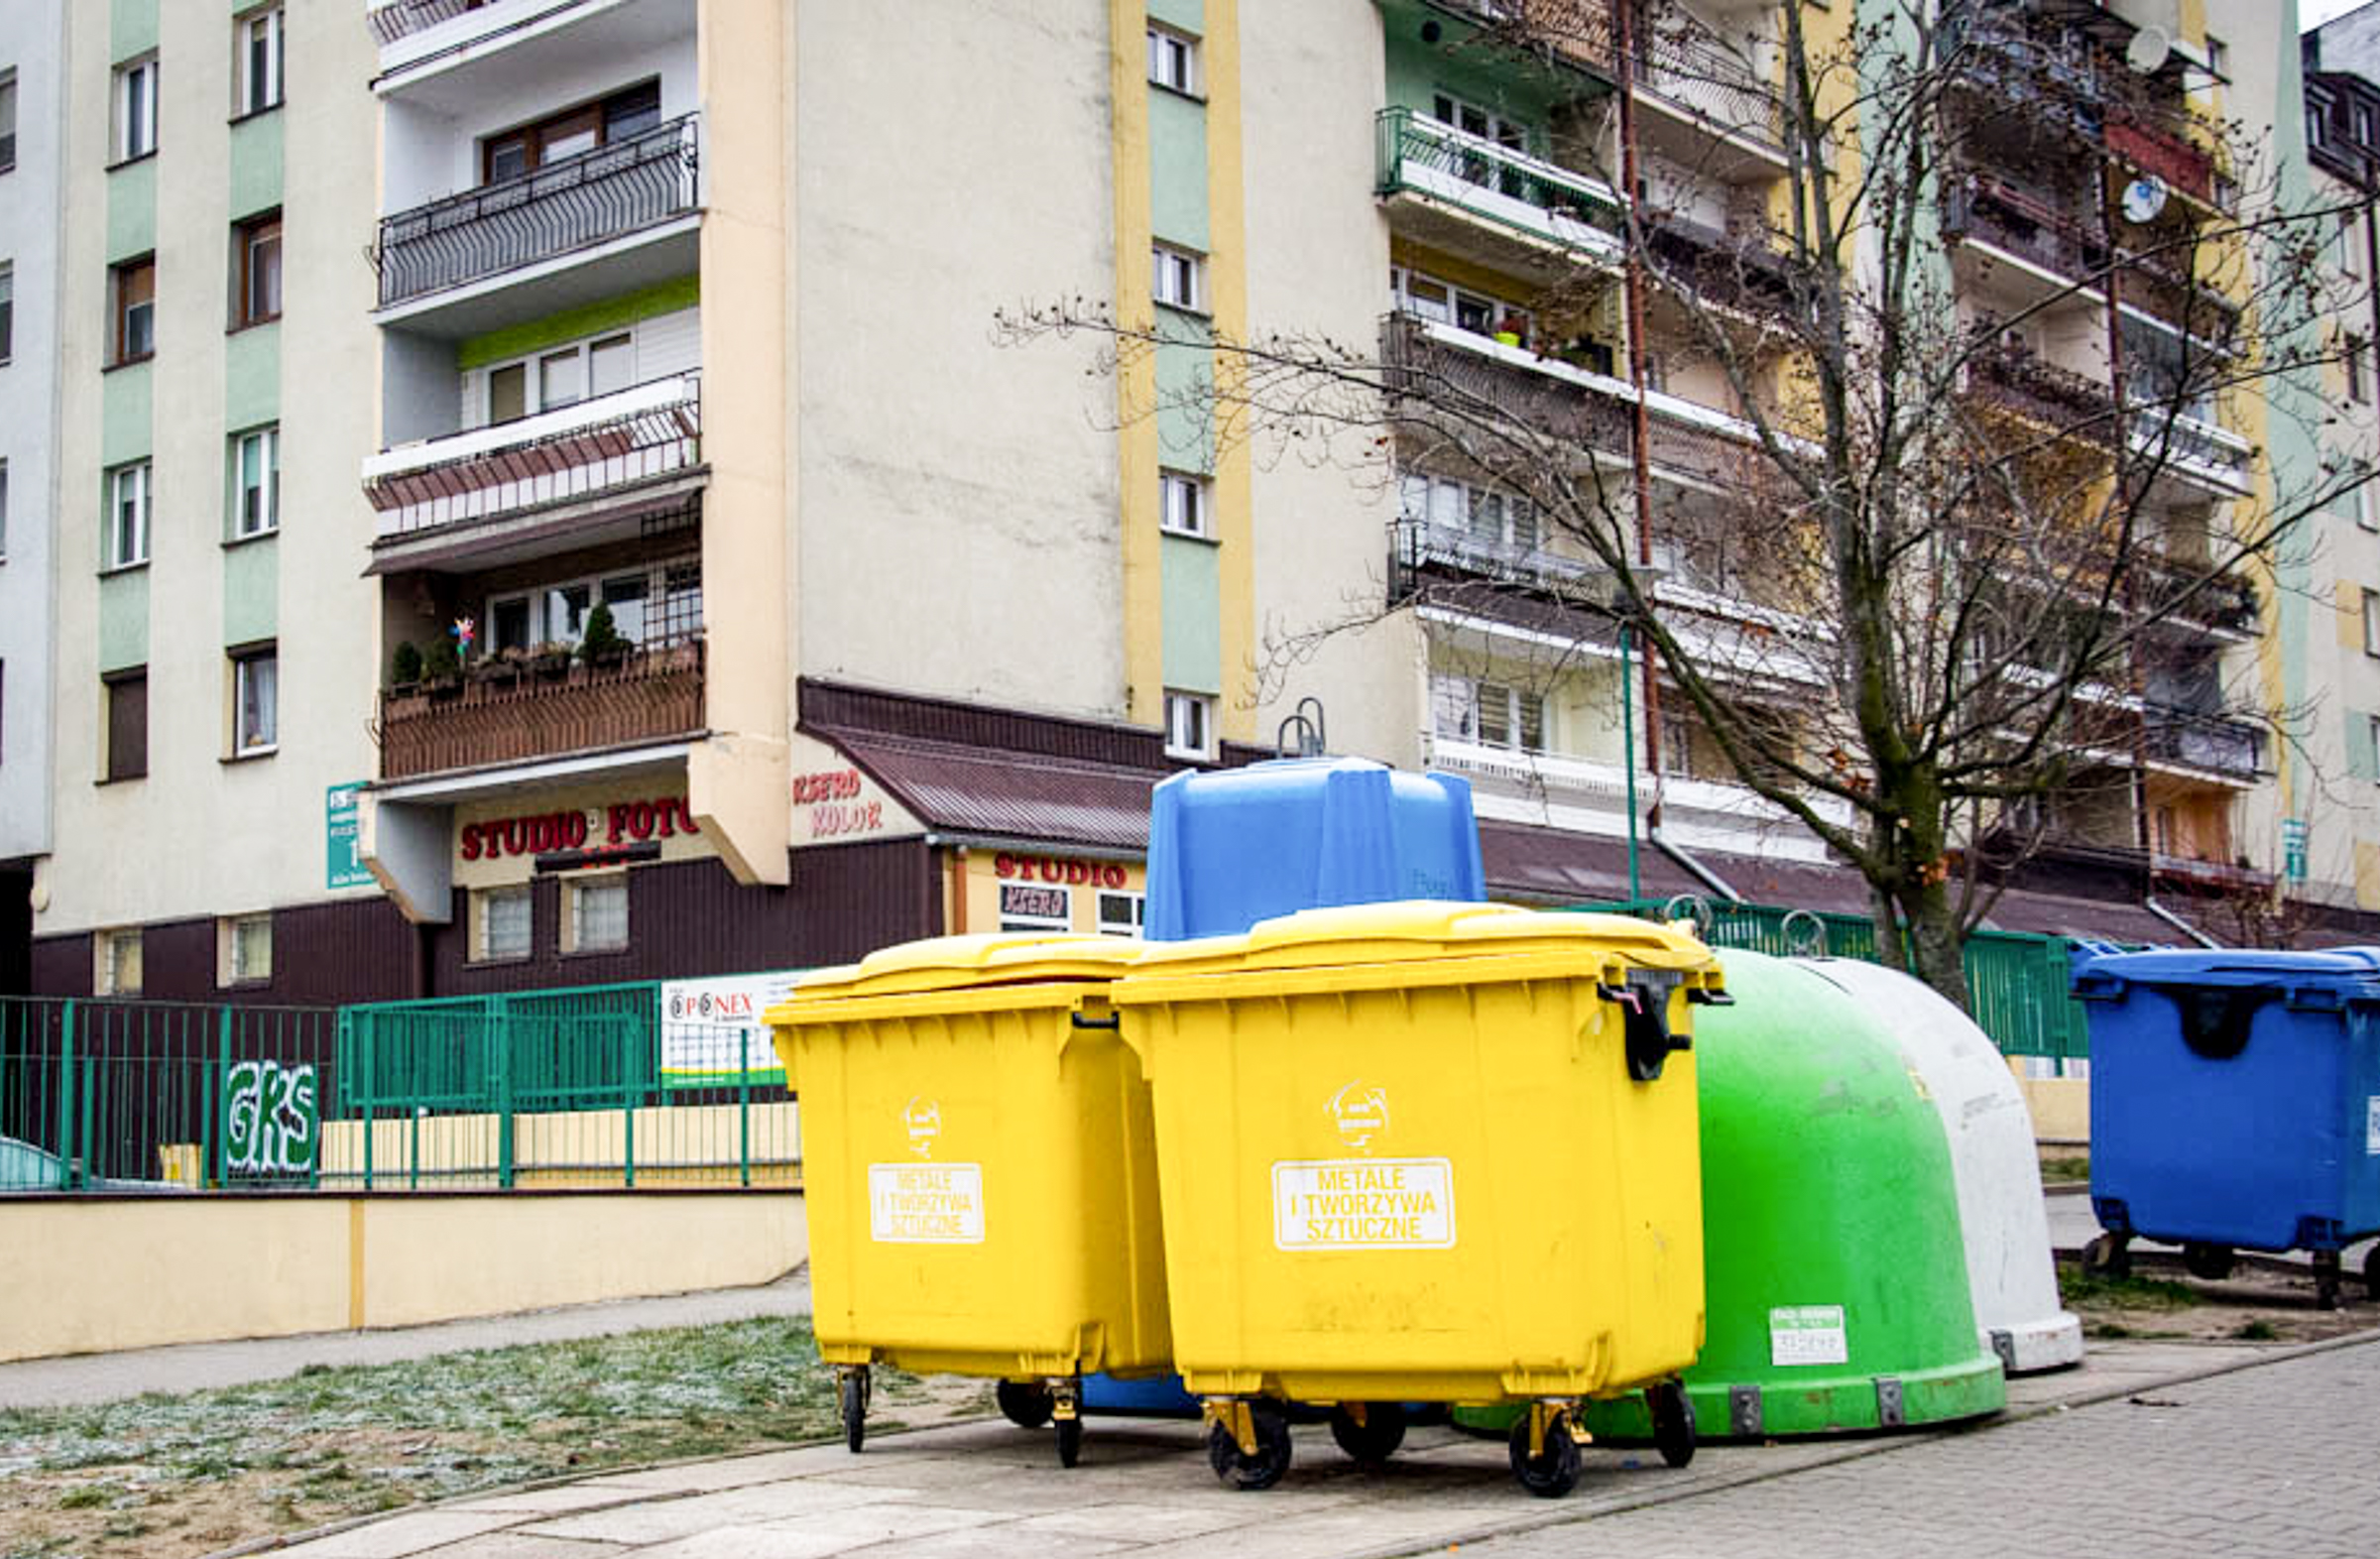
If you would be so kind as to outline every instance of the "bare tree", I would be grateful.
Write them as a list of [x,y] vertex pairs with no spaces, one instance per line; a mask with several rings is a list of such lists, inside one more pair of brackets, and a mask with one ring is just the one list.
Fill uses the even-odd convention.
[[[1582,88],[1559,117],[1551,166],[1460,126],[1400,123],[1433,180],[1468,184],[1535,213],[1558,251],[1523,317],[1469,322],[1391,315],[1376,348],[1287,329],[1236,342],[1075,300],[1002,314],[998,333],[1018,342],[1082,328],[1101,333],[1109,366],[1190,340],[1212,350],[1212,372],[1174,399],[1220,436],[1332,453],[1381,480],[1421,470],[1471,483],[1507,507],[1501,532],[1449,558],[1417,516],[1390,589],[1352,616],[1430,599],[1497,605],[1588,646],[1623,633],[1641,651],[1656,822],[1662,742],[1689,742],[1859,872],[1872,895],[1881,955],[1964,1003],[1963,947],[2017,864],[2077,814],[2121,812],[2153,851],[2143,775],[2156,758],[2253,775],[2276,731],[2228,710],[2222,649],[2253,638],[2272,559],[2304,520],[2365,473],[2327,472],[2302,490],[2259,499],[2252,455],[2216,416],[2316,371],[2323,357],[2320,244],[2334,213],[2283,210],[2242,127],[2208,123],[2169,63],[2124,58],[2119,39],[2053,35],[2029,6],[1913,4],[1822,40],[1793,3],[1731,37],[1649,0],[1499,0],[1458,44],[1620,82],[1620,90]],[[1640,134],[1630,82],[1704,124],[1699,167]],[[1752,181],[1715,165],[1746,141],[1764,146],[1776,169]],[[2025,274],[2023,289],[1975,286],[1994,266]],[[2132,186],[2109,156],[2161,175]],[[1679,414],[1687,401],[1727,410],[1716,420]]]

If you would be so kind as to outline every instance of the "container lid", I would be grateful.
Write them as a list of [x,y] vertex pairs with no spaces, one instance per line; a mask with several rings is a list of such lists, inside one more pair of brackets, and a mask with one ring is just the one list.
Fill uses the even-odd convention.
[[2278,991],[2321,991],[2342,998],[2380,999],[2380,948],[2362,947],[2318,951],[2239,949],[2170,950],[2101,953],[2077,958],[2073,971],[2074,990],[2079,996],[2115,995],[2128,983],[2165,987],[2269,988]]
[[940,937],[902,943],[872,953],[859,963],[814,971],[798,980],[785,1006],[772,1009],[770,1016],[813,1002],[1031,983],[1104,982],[1119,978],[1142,948],[1136,939],[1083,934],[1003,932]]
[[1401,900],[1310,909],[1261,921],[1246,934],[1147,945],[1131,970],[1133,979],[1386,964],[1446,959],[1553,954],[1617,961],[1650,969],[1719,972],[1713,952],[1688,932],[1626,915],[1543,911],[1467,901]]

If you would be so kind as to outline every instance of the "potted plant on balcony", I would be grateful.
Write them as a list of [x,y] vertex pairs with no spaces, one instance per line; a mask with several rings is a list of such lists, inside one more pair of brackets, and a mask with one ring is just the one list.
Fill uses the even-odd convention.
[[460,650],[452,639],[441,637],[432,641],[428,650],[421,654],[420,681],[432,697],[450,697],[460,688],[464,667]]
[[419,649],[411,642],[401,642],[392,655],[390,685],[384,700],[384,717],[400,717],[417,713],[426,707],[428,696],[422,685],[425,674],[423,659]]
[[614,618],[607,604],[597,604],[588,617],[577,652],[579,660],[591,668],[616,668],[634,648],[633,642],[618,632]]
[[528,659],[529,668],[541,678],[548,680],[561,680],[566,677],[573,660],[574,653],[570,644],[557,641],[548,641],[537,646]]

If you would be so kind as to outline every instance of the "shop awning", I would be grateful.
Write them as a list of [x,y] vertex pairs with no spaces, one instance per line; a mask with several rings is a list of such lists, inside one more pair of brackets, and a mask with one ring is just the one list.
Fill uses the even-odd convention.
[[815,728],[813,733],[832,743],[934,832],[966,838],[1142,854],[1147,846],[1151,789],[1166,774],[1027,753],[1006,753],[981,747],[874,733]]

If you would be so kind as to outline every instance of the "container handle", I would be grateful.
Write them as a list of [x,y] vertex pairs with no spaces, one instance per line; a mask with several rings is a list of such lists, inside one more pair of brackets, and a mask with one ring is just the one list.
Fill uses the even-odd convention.
[[1623,1018],[1623,1046],[1628,1074],[1633,1081],[1648,1082],[1660,1079],[1669,1053],[1691,1049],[1691,1036],[1673,1034],[1667,1022],[1667,990],[1658,987],[1631,983],[1617,986],[1598,983],[1599,996],[1620,1008]]
[[2202,987],[2166,991],[2181,1013],[2184,1039],[2193,1052],[2208,1060],[2230,1060],[2244,1051],[2256,1013],[2277,994],[2268,988],[2227,987]]

